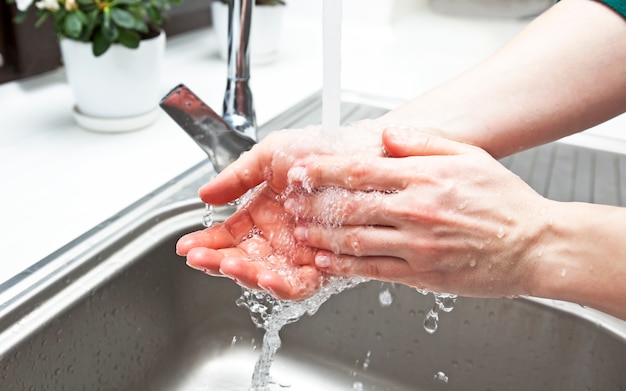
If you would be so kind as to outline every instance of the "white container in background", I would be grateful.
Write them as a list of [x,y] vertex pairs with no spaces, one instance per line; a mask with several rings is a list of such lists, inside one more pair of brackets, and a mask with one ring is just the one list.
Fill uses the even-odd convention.
[[[274,61],[278,55],[281,39],[285,5],[265,5],[261,6],[253,5],[253,9],[251,21],[250,38],[249,47],[251,63],[256,64],[268,63]],[[228,56],[228,5],[218,1],[212,1],[212,10],[213,26],[218,42],[219,50],[219,54],[222,59],[227,60]]]
[[91,43],[62,38],[60,42],[61,50],[67,78],[75,98],[74,116],[79,125],[90,130],[112,132],[135,130],[151,124],[157,118],[159,101],[161,97],[161,78],[163,70],[165,47],[165,34],[162,30],[159,35],[141,41],[138,49],[130,49],[115,43],[102,55],[96,58],[92,53]]

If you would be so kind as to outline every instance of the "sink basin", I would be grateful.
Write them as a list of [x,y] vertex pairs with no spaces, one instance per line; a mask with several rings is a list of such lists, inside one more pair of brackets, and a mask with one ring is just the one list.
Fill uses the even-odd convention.
[[[200,228],[203,206],[196,198],[197,188],[214,174],[208,162],[193,168],[0,287],[0,377],[3,390],[226,390],[230,391],[247,390],[261,344],[262,332],[254,327],[247,310],[234,304],[242,290],[230,280],[209,277],[187,267],[183,259],[174,254],[174,244],[180,235]],[[595,311],[567,303],[523,298],[483,300],[460,298],[452,312],[441,314],[439,329],[434,335],[426,332],[421,324],[434,302],[432,295],[424,296],[405,286],[369,281],[329,299],[315,315],[286,326],[281,333],[283,345],[271,370],[276,389],[318,390],[626,390],[626,323]],[[265,130],[319,123],[320,99],[316,94],[266,125]],[[351,94],[344,99],[344,121],[377,116],[386,110],[385,103]],[[217,208],[216,219],[225,219],[233,210]],[[380,293],[390,293],[392,300],[381,302]],[[509,159],[511,167],[521,164]]]

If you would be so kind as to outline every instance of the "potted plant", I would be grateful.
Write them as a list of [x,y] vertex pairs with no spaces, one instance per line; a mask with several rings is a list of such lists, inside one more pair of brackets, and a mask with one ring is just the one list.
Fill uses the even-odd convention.
[[[254,5],[251,22],[250,37],[250,59],[252,63],[258,64],[271,62],[277,57],[282,27],[284,10],[286,3],[282,0],[255,0]],[[214,0],[212,4],[212,9],[213,27],[218,41],[220,57],[226,61],[228,54],[228,5],[231,0]]]
[[16,0],[19,11],[16,22],[20,22],[32,6],[38,17],[37,26],[51,17],[55,31],[59,37],[62,56],[69,85],[73,90],[75,99],[74,116],[79,124],[92,130],[111,131],[133,130],[148,125],[156,118],[159,98],[161,94],[160,79],[165,48],[165,34],[160,28],[164,19],[164,13],[173,5],[183,0]]

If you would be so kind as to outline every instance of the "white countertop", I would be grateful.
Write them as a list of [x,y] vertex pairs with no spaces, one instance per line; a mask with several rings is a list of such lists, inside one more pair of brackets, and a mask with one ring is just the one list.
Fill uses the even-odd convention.
[[[102,134],[86,131],[76,125],[71,114],[73,99],[62,69],[25,80],[0,85],[0,169],[2,197],[0,218],[0,284],[205,158],[204,154],[185,133],[164,114],[149,128],[123,134]],[[387,18],[373,17],[360,23],[344,8],[342,89],[402,99],[409,99],[458,73],[490,54],[523,27],[528,21],[504,19],[466,19],[433,14],[425,5],[391,24]],[[278,60],[269,64],[252,66],[251,75],[258,122],[262,124],[304,98],[322,88],[321,12],[302,12],[306,7],[288,7]],[[214,109],[220,110],[225,82],[226,64],[218,58],[216,41],[212,30],[203,30],[168,39],[163,94],[179,83],[185,83]]]

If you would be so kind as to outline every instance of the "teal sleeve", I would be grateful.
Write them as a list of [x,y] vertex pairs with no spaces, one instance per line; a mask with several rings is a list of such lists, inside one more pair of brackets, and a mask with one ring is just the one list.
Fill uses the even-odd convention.
[[626,0],[601,0],[602,2],[613,9],[623,17],[626,18]]

